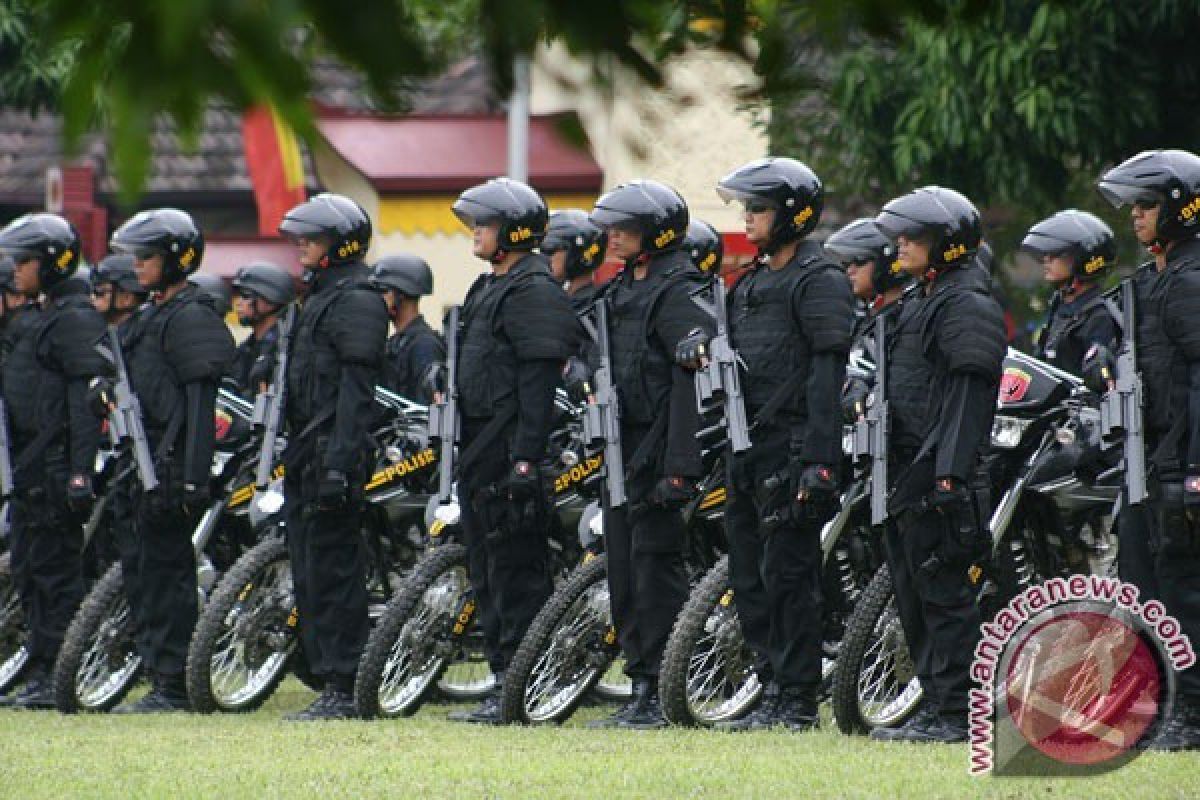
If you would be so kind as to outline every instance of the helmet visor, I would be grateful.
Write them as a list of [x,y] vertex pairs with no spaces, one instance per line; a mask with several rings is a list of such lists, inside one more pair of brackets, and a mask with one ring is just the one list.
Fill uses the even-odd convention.
[[614,228],[633,233],[640,233],[641,229],[635,216],[631,212],[597,206],[593,210],[589,216],[591,222],[602,229]]
[[721,185],[717,185],[716,192],[727,204],[736,201],[741,203],[747,212],[756,213],[777,208],[778,204],[766,196],[744,190]]
[[1020,249],[1039,257],[1060,255],[1071,249],[1074,245],[1058,238],[1035,232],[1031,232],[1025,236],[1020,245]]
[[1162,194],[1154,190],[1143,187],[1109,181],[1101,181],[1097,188],[1101,195],[1115,208],[1121,208],[1126,205],[1133,205],[1143,209],[1148,209],[1161,206],[1165,199]]
[[875,219],[876,225],[885,236],[894,241],[902,236],[907,239],[913,241],[927,239],[930,231],[927,224],[885,209]]

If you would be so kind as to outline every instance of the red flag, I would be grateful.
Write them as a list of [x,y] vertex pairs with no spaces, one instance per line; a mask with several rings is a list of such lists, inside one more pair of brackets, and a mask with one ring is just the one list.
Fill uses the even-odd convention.
[[273,108],[261,105],[246,110],[243,116],[243,141],[245,157],[252,184],[258,210],[260,235],[277,236],[278,227],[286,212],[306,199],[303,165],[298,142],[294,133]]

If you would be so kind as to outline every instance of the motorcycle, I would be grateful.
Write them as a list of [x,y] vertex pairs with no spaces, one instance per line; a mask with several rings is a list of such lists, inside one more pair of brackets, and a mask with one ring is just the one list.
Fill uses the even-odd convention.
[[[1055,576],[1077,573],[1110,573],[1115,567],[1115,534],[1112,523],[1122,483],[1118,469],[1110,469],[1087,486],[1074,473],[1083,451],[1100,446],[1101,426],[1095,399],[1077,377],[1011,348],[1007,353],[989,450],[983,461],[993,496],[998,498],[988,524],[993,544],[979,598],[985,620],[1025,588]],[[896,610],[892,580],[885,564],[870,580],[848,622],[833,679],[833,704],[837,725],[845,733],[867,733],[871,728],[899,726],[915,712],[923,697]]]
[[[114,562],[89,591],[68,628],[53,673],[56,707],[65,714],[80,711],[107,711],[122,701],[141,673],[141,659],[134,645],[134,627],[126,597],[121,565]],[[202,606],[214,588],[219,573],[229,568],[240,554],[254,542],[254,531],[249,521],[249,487],[253,477],[253,461],[256,451],[251,426],[252,407],[233,392],[223,388],[218,391],[216,421],[217,440],[212,465],[213,480],[221,489],[203,513],[192,534],[197,563],[198,604]]]
[[[247,712],[261,707],[291,670],[312,688],[320,688],[305,664],[297,639],[298,616],[284,526],[277,513],[270,517],[260,542],[241,556],[223,577],[200,616],[190,644],[187,665],[187,685],[192,708],[200,712]],[[423,438],[427,417],[426,408],[378,386],[374,396],[385,420],[373,436],[378,443],[376,464],[364,488],[366,507],[362,535],[366,547],[369,614],[373,621],[378,618],[403,575],[411,568],[424,545],[425,535],[422,522],[436,476],[437,454]],[[270,499],[256,502],[270,509],[281,506],[282,471],[279,467],[266,494]]]

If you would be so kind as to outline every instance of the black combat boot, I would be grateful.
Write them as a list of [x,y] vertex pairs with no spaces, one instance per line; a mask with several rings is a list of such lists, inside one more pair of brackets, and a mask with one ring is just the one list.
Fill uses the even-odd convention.
[[616,723],[615,727],[621,729],[647,730],[667,727],[668,723],[662,711],[658,690],[658,683],[657,678],[647,678],[635,686],[634,706],[628,716]]
[[818,704],[816,698],[816,687],[788,687],[781,691],[776,713],[775,724],[784,726],[791,732],[802,732],[814,730],[819,726]]
[[1176,752],[1200,749],[1200,709],[1180,697],[1176,702],[1174,708],[1159,733],[1147,746],[1149,750],[1163,752]]
[[498,673],[493,688],[477,708],[469,711],[457,711],[447,714],[447,720],[485,725],[501,725],[505,723],[502,714],[502,691],[503,673]]
[[737,732],[764,730],[776,724],[781,692],[777,684],[771,682],[765,686],[759,706],[748,715],[739,719],[720,722],[715,726],[718,730]]
[[37,670],[31,674],[22,688],[12,696],[10,707],[16,710],[52,710],[56,708],[54,700],[53,683],[51,677],[46,670]]
[[638,677],[632,679],[632,691],[630,699],[614,713],[607,717],[589,721],[585,727],[594,729],[615,728],[630,718],[636,711],[639,697],[647,691],[645,687],[638,687],[647,683],[649,679]]
[[968,726],[966,714],[960,713],[950,714],[939,714],[931,719],[929,723],[919,727],[903,728],[897,729],[890,741],[898,741],[924,743],[965,743],[968,739]]
[[183,675],[165,675],[157,674],[152,677],[152,689],[139,700],[123,704],[113,709],[113,714],[141,714],[186,711],[190,710],[185,681]]
[[289,721],[311,721],[351,719],[357,717],[352,692],[343,687],[339,687],[331,683],[325,686],[321,693],[311,705],[300,711],[285,715],[284,720]]
[[914,714],[901,725],[897,727],[877,727],[870,731],[869,738],[876,741],[902,741],[915,729],[924,729],[936,725],[938,718],[936,707],[929,700],[923,700]]

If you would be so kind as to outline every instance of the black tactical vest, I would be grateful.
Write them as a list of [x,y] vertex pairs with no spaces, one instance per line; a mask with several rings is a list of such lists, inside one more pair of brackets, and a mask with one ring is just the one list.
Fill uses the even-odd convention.
[[65,389],[64,379],[44,361],[46,335],[54,324],[56,313],[52,306],[46,309],[30,309],[24,312],[19,331],[11,341],[11,348],[4,366],[4,388],[12,434],[16,440],[31,438],[46,425],[62,426],[65,422],[62,400]]
[[1171,388],[1174,357],[1174,350],[1164,330],[1160,307],[1163,293],[1168,283],[1166,274],[1158,272],[1152,263],[1138,270],[1134,278],[1136,306],[1136,342],[1138,366],[1143,380],[1144,417],[1147,433],[1162,434],[1170,427],[1172,416]]
[[[751,415],[769,403],[784,385],[794,381],[794,376],[807,376],[811,361],[811,345],[793,314],[793,297],[814,272],[809,266],[819,260],[819,256],[811,255],[801,261],[794,261],[778,271],[761,264],[740,280],[733,292],[730,313],[730,327],[733,344],[746,366],[746,379],[743,384],[746,407]],[[800,384],[787,401],[779,407],[779,417],[802,418],[807,414],[802,377]]]
[[1096,289],[1091,289],[1092,296],[1068,310],[1064,309],[1060,294],[1056,294],[1052,302],[1049,319],[1038,340],[1038,357],[1059,368],[1078,375],[1089,344],[1078,339],[1079,330],[1092,314],[1108,314],[1103,304],[1103,295]]
[[697,273],[686,256],[673,251],[652,261],[646,278],[635,282],[632,269],[628,269],[618,277],[608,296],[610,305],[610,344],[613,378],[618,393],[623,421],[637,427],[649,427],[660,414],[665,414],[673,381],[674,353],[666,353],[660,345],[650,337],[653,322],[663,294],[676,283],[693,280]]
[[417,342],[426,338],[439,339],[438,335],[430,327],[423,318],[418,317],[407,326],[404,331],[393,336],[388,341],[386,347],[386,357],[381,377],[383,385],[406,398],[416,400],[422,395],[420,383],[425,376],[413,374],[410,355],[412,349]]
[[503,276],[485,275],[478,279],[469,291],[463,307],[460,337],[460,347],[457,377],[461,412],[465,418],[485,418],[515,408],[517,360],[513,345],[502,332],[497,330],[498,315],[504,298],[523,280],[528,280],[531,275],[524,259]]
[[344,290],[369,286],[369,273],[364,264],[356,263],[331,272],[320,273],[315,280],[314,290],[306,300],[297,317],[287,372],[287,412],[290,421],[301,429],[316,417],[334,412],[340,381],[340,362],[328,313]]
[[925,325],[924,298],[919,287],[915,286],[904,294],[899,310],[893,314],[894,323],[890,329],[888,352],[887,398],[890,404],[892,445],[897,448],[919,448],[927,431],[933,370],[924,353],[924,329]]
[[125,360],[131,384],[140,401],[144,425],[150,435],[152,446],[158,446],[156,438],[162,435],[174,417],[179,416],[181,425],[185,399],[165,352],[165,336],[167,326],[173,316],[188,302],[195,302],[195,292],[184,291],[161,306],[149,305],[138,315],[136,323],[128,327],[128,340],[123,346]]

